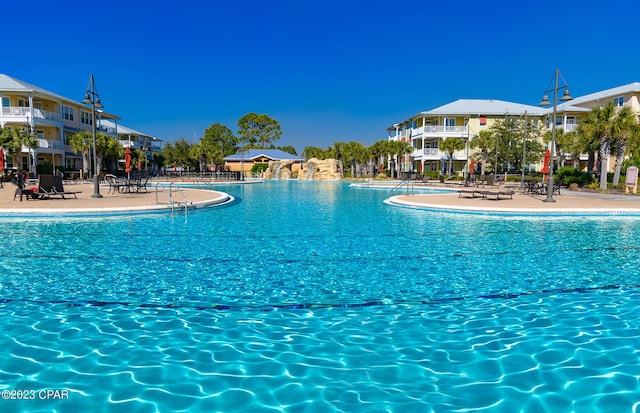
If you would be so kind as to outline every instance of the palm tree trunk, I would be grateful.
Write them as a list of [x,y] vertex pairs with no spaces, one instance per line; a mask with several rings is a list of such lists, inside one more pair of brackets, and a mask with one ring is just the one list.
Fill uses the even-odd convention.
[[621,142],[618,146],[616,152],[616,162],[614,175],[613,180],[613,186],[617,186],[619,183],[621,172],[621,168],[624,154],[626,153],[626,143]]
[[481,175],[484,176],[485,174],[486,163],[488,158],[488,151],[485,149],[483,149],[482,152],[482,160],[481,171]]
[[587,168],[587,173],[592,174],[593,174],[594,168],[596,161],[596,159],[595,152],[590,152],[588,153]]
[[90,153],[89,149],[86,149],[83,153],[83,170],[86,177],[88,177],[90,173]]
[[600,168],[600,189],[605,190],[607,189],[607,180],[608,170],[607,168],[608,164],[607,160],[609,159],[610,151],[610,143],[609,139],[604,139],[601,144],[600,151],[600,163],[601,161]]

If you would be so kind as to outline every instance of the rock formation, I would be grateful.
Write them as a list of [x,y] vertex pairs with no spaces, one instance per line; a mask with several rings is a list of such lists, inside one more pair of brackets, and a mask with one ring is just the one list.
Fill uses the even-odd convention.
[[264,179],[277,179],[288,180],[292,178],[292,165],[293,161],[289,160],[281,160],[279,161],[269,161],[268,166],[263,175]]
[[[342,180],[338,170],[338,162],[334,159],[319,160],[314,157],[301,165],[301,169],[297,174],[297,179],[302,180]],[[281,160],[279,161],[269,161],[267,169],[263,172],[263,179],[287,180],[293,178],[292,169],[293,161],[289,160]]]
[[340,174],[338,171],[338,162],[334,159],[319,160],[315,158],[311,158],[306,162],[302,164],[302,168],[298,174],[298,180],[340,180],[341,178]]

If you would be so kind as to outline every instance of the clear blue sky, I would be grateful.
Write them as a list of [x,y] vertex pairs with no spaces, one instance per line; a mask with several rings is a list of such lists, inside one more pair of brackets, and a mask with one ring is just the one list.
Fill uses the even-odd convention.
[[637,18],[640,13],[640,2],[564,1],[515,2],[511,1],[478,2],[384,1],[205,1],[53,1],[38,0],[27,2],[3,2],[0,72],[81,102],[92,72],[105,110],[122,117],[122,124],[168,141],[199,138],[210,124],[221,123],[237,133],[237,120],[248,112],[265,113],[279,121],[284,132],[277,145],[293,145],[300,153],[305,146],[329,147],[334,141],[359,141],[366,145],[386,137],[385,128],[412,115],[461,98],[492,98],[537,105],[558,66],[574,97],[640,80],[640,61]]

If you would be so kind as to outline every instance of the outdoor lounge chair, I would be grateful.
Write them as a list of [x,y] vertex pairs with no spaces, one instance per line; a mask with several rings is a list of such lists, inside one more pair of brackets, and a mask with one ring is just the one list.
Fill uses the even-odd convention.
[[510,191],[477,191],[482,194],[483,199],[490,199],[490,197],[495,197],[495,201],[496,200],[506,199],[506,197],[509,197],[509,199],[514,199],[512,198],[515,192],[512,190],[508,190]]
[[63,187],[62,181],[62,177],[58,175],[53,175],[41,174],[40,178],[38,196],[44,199],[49,199],[54,196],[59,196],[64,199],[68,199],[67,196],[72,196],[77,199],[77,193],[81,192],[65,191]]
[[474,198],[478,197],[475,195],[478,194],[478,196],[482,196],[481,191],[475,190],[466,190],[462,189],[464,190],[458,190],[459,198],[463,197],[462,194],[466,195],[464,197],[467,198]]

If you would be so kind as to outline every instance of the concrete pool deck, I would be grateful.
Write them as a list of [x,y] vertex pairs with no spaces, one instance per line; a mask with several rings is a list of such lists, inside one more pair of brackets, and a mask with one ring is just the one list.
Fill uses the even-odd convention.
[[[148,192],[118,193],[109,193],[109,187],[105,185],[100,185],[100,193],[103,198],[92,198],[94,191],[93,183],[86,182],[74,183],[68,183],[64,181],[64,191],[79,192],[76,199],[71,195],[63,199],[59,197],[48,199],[28,199],[24,194],[21,202],[19,196],[13,199],[17,186],[10,182],[5,182],[0,191],[0,215],[9,215],[51,214],[70,213],[105,213],[162,211],[171,210],[170,200],[167,194],[160,190],[156,198],[155,182],[148,185]],[[179,188],[184,197],[178,193],[174,197],[174,202],[184,204],[185,198],[188,205],[195,208],[215,205],[227,202],[232,199],[227,193],[203,189]],[[160,182],[167,185],[170,182]],[[24,186],[29,189],[30,184]]]
[[[512,199],[493,199],[471,198],[469,194],[458,195],[456,189],[470,189],[453,187],[431,186],[430,188],[452,190],[449,194],[422,194],[418,192],[413,195],[398,195],[390,197],[387,201],[389,205],[412,208],[469,213],[528,214],[623,215],[640,215],[640,195],[608,194],[562,190],[562,195],[554,195],[555,203],[542,202],[547,196],[526,194],[516,191]],[[103,198],[92,198],[93,186],[91,182],[82,181],[78,183],[65,182],[65,191],[79,191],[76,198],[27,199],[24,195],[22,201],[14,197],[16,185],[6,181],[0,191],[0,215],[17,215],[75,213],[116,213],[158,211],[165,211],[170,209],[168,196],[160,190],[156,201],[155,182],[149,184],[148,192],[132,193],[110,193],[107,185],[101,185],[100,192]],[[181,188],[188,205],[195,208],[221,204],[233,199],[223,192],[195,188]],[[180,195],[176,195],[175,202],[184,203],[184,198]],[[157,182],[168,186],[168,181]]]
[[[469,193],[459,195],[456,191],[449,194],[429,194],[399,195],[391,197],[388,201],[390,205],[414,208],[458,212],[502,213],[511,214],[532,214],[619,215],[640,215],[640,196],[619,194],[607,194],[591,192],[582,192],[566,190],[562,190],[560,195],[554,195],[555,203],[543,202],[546,196],[526,194],[516,191],[512,199],[484,199],[479,197],[471,198]],[[448,189],[470,189],[468,188],[444,188]],[[443,187],[433,187],[437,189],[443,189]]]

